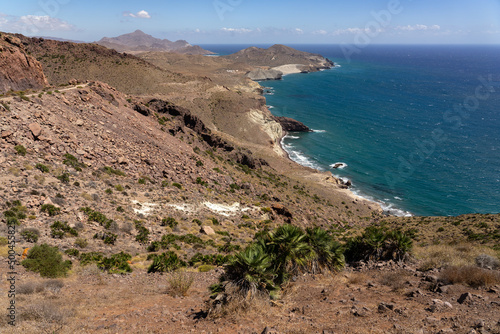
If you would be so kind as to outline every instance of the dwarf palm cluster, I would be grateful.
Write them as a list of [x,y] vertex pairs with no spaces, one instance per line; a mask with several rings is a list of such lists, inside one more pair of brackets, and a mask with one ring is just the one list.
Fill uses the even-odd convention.
[[347,241],[345,254],[349,262],[368,260],[372,260],[376,261],[387,260],[395,260],[400,261],[406,258],[413,245],[412,235],[411,231],[392,230],[382,227],[371,226],[371,227],[366,228],[363,234]]
[[224,291],[227,287],[243,296],[248,297],[261,293],[271,293],[275,292],[294,275],[304,272],[311,272],[315,273],[328,270],[334,270],[342,268],[344,264],[344,256],[341,247],[328,232],[319,228],[306,229],[305,231],[298,227],[291,225],[283,225],[272,231],[266,231],[257,234],[254,242],[241,252],[235,255],[233,259],[226,267],[226,271],[217,287],[214,287],[214,291]]

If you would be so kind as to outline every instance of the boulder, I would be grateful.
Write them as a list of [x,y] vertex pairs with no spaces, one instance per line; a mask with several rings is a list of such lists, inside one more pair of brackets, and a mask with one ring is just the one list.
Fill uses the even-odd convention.
[[29,123],[29,128],[35,138],[38,138],[41,134],[42,130],[40,125],[37,123],[31,123],[30,125]]
[[212,227],[208,226],[202,226],[200,230],[200,233],[203,233],[207,235],[215,235],[215,232]]

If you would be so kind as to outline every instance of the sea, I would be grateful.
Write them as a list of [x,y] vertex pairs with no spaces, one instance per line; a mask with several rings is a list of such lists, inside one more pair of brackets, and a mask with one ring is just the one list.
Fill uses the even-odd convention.
[[[286,75],[281,81],[261,81],[269,110],[275,115],[291,117],[306,124],[314,132],[306,133],[289,133],[281,142],[291,159],[303,165],[323,171],[329,171],[334,175],[352,182],[352,191],[360,196],[379,203],[387,213],[402,216],[452,216],[471,213],[500,213],[500,46],[470,45],[371,45],[361,48],[343,45],[288,45],[294,48],[323,55],[335,62],[335,68],[314,73]],[[221,55],[233,53],[252,45],[212,45],[201,46]],[[253,45],[261,48],[271,45]]]

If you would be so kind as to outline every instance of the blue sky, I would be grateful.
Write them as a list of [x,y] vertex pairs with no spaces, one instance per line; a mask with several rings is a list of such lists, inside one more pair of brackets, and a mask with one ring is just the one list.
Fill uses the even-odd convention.
[[114,1],[110,0],[28,0],[12,1],[2,0],[0,7],[0,31],[17,32],[32,36],[48,36],[87,41],[96,41],[103,37],[113,37],[139,29],[158,38],[167,38],[171,40],[185,39],[194,44],[221,43],[317,43],[338,44],[342,43],[359,44],[367,43],[376,44],[446,44],[500,44],[500,0],[358,0],[354,1],[318,0],[299,1],[247,0],[139,0]]

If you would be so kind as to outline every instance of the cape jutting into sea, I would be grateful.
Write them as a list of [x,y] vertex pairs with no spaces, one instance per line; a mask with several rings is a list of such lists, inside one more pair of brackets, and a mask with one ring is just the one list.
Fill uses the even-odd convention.
[[[311,133],[290,133],[283,141],[283,145],[292,159],[301,164],[324,171],[331,171],[335,176],[352,180],[352,190],[360,196],[377,201],[390,213],[400,215],[456,215],[470,213],[498,213],[500,209],[500,46],[389,46],[373,45],[362,49],[360,53],[347,58],[339,45],[288,45],[297,49],[320,54],[334,61],[338,65],[333,69],[315,73],[286,75],[281,81],[260,82],[265,88],[267,103],[273,115],[293,117],[315,130]],[[235,52],[250,45],[204,45],[203,47],[223,55]],[[342,163],[339,168],[332,168],[337,163]]]

